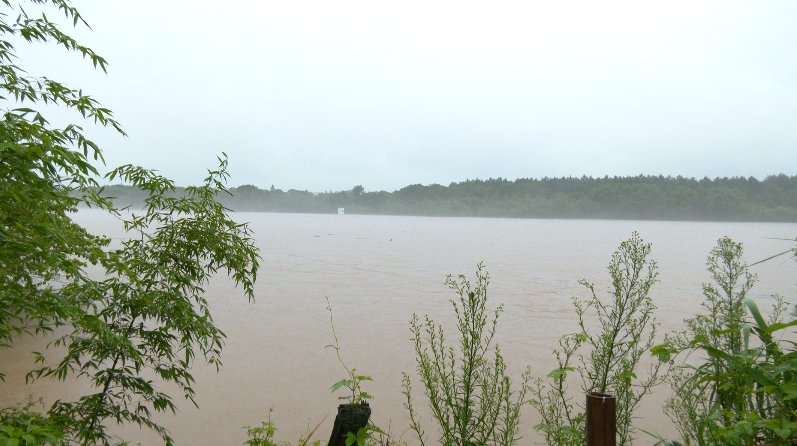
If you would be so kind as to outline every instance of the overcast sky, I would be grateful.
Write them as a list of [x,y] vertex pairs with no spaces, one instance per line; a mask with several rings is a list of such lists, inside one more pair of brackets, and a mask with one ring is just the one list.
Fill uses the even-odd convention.
[[108,75],[94,72],[77,57],[52,49],[23,49],[23,67],[86,90],[115,112],[130,137],[123,138],[106,131],[90,130],[104,148],[108,165],[133,163],[157,169],[183,185],[198,182],[222,150],[230,156],[232,185],[249,184],[320,191],[348,189],[360,183],[367,190],[392,190],[414,183],[447,183],[471,178],[603,175],[765,176],[776,173],[797,174],[797,1],[567,1],[329,0],[319,1],[75,0],[93,29],[73,32],[110,61]]

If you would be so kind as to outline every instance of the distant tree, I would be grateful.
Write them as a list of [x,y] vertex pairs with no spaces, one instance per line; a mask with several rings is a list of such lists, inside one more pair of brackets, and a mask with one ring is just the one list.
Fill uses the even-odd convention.
[[257,193],[261,191],[262,190],[257,187],[253,185],[252,185],[246,184],[248,185],[242,185],[236,188],[235,189],[236,192],[253,193]]
[[[305,191],[284,192],[273,187],[261,195],[255,206],[243,186],[235,190],[238,196],[223,201],[233,209],[299,212],[331,212],[334,208],[345,206],[357,213],[552,218],[610,218],[670,220],[797,221],[797,176],[776,175],[762,181],[740,177],[697,180],[693,178],[656,176],[553,178],[533,179],[523,178],[511,181],[502,178],[453,182],[446,186],[413,184],[392,192],[365,192],[359,185],[349,190],[316,194]],[[135,199],[135,195],[128,192],[125,197]]]

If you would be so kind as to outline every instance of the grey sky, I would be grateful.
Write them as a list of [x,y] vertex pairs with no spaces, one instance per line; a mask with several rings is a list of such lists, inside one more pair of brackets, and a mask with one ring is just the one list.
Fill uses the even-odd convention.
[[75,33],[110,61],[109,75],[93,72],[77,58],[52,50],[25,50],[25,65],[34,73],[47,75],[85,89],[114,111],[131,137],[124,139],[105,131],[95,132],[110,165],[131,162],[160,170],[181,184],[196,183],[222,150],[230,155],[232,183],[319,191],[347,189],[361,183],[368,190],[392,190],[408,184],[459,181],[467,178],[653,174],[699,176],[764,176],[775,173],[797,174],[797,3],[793,1],[463,1],[435,0],[291,1],[76,0],[94,30]]

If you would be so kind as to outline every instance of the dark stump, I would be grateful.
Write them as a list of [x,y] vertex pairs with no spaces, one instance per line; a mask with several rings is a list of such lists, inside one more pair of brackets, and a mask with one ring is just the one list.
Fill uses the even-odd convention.
[[371,414],[371,409],[367,402],[353,404],[342,404],[338,406],[338,413],[335,420],[328,446],[345,446],[346,434],[350,432],[356,434],[359,430],[367,425]]

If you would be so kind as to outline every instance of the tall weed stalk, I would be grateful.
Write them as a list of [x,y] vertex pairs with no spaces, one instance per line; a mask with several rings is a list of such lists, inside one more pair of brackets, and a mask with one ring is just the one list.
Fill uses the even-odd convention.
[[[655,309],[650,293],[652,287],[657,281],[658,272],[656,262],[650,259],[651,245],[643,241],[636,231],[613,254],[608,269],[612,284],[608,299],[598,298],[594,284],[585,280],[580,282],[590,294],[586,299],[573,298],[578,324],[578,331],[561,337],[558,349],[553,351],[558,365],[543,379],[536,379],[531,392],[531,403],[541,417],[536,429],[544,435],[547,444],[559,446],[585,444],[585,413],[580,403],[575,403],[570,387],[575,376],[581,380],[581,392],[613,393],[616,397],[617,445],[630,445],[634,439],[633,414],[641,400],[659,380],[660,363],[653,362],[643,374],[643,356],[653,346],[657,327],[653,314]],[[584,393],[576,392],[580,402]]]
[[[475,282],[471,283],[464,275],[447,278],[446,283],[459,297],[451,302],[455,313],[459,335],[456,347],[448,345],[442,326],[427,316],[422,320],[415,314],[410,322],[415,345],[417,368],[432,414],[439,427],[440,436],[438,441],[429,443],[445,446],[509,446],[519,442],[518,428],[520,414],[529,386],[530,372],[526,371],[517,390],[513,390],[500,349],[493,341],[502,305],[491,312],[487,307],[487,292],[489,276],[481,262],[477,268]],[[427,445],[427,437],[420,423],[411,394],[411,378],[405,373],[403,377],[404,394],[412,428],[422,445]]]

